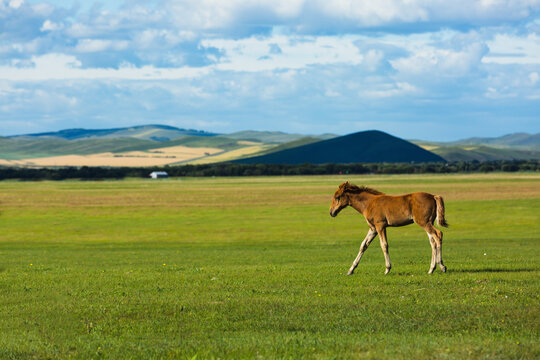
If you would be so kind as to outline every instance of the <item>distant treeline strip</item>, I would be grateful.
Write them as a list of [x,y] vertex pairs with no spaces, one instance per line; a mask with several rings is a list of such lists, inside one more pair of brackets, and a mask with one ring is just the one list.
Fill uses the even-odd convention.
[[151,168],[122,168],[88,167],[42,168],[38,169],[10,167],[0,167],[0,180],[12,179],[27,180],[53,180],[76,179],[91,180],[133,178],[145,178],[153,171],[165,171],[172,177],[246,176],[283,175],[314,175],[337,174],[412,174],[435,173],[461,173],[501,171],[505,172],[528,171],[536,172],[540,171],[540,160],[517,160],[515,161],[465,162],[441,163],[380,163],[358,164],[330,164],[316,165],[312,164],[290,165],[262,164],[234,164],[230,163],[157,167]]

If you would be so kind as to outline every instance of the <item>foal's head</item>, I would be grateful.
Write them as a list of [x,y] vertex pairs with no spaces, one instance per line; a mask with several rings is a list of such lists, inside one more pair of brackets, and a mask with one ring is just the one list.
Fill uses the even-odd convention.
[[330,215],[333,217],[337,216],[340,211],[349,205],[349,198],[346,191],[350,185],[349,182],[346,182],[341,184],[336,192],[335,192],[330,209]]
[[336,192],[335,192],[330,209],[330,215],[333,217],[337,216],[340,211],[349,205],[351,205],[351,196],[355,196],[363,193],[373,195],[384,195],[384,193],[374,189],[364,186],[357,186],[346,182],[341,184]]

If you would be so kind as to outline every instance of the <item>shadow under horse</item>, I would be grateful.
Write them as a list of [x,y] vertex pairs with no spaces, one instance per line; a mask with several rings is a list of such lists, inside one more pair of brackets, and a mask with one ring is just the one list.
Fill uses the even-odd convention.
[[428,274],[432,274],[438,264],[442,272],[446,272],[446,267],[443,263],[442,256],[442,243],[443,233],[432,225],[437,217],[439,226],[448,227],[445,217],[444,202],[442,196],[419,192],[395,196],[387,195],[374,189],[363,186],[357,186],[346,182],[341,184],[334,195],[330,209],[330,215],[335,218],[342,209],[348,206],[352,207],[364,216],[369,226],[369,231],[361,244],[359,252],[347,274],[352,275],[362,256],[374,238],[379,235],[381,248],[384,254],[386,266],[386,275],[391,269],[386,232],[387,227],[398,227],[416,223],[426,231],[432,247],[432,256],[430,268]]

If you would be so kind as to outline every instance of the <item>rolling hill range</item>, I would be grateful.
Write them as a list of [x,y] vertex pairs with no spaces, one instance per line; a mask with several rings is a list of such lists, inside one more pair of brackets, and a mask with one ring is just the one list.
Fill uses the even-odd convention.
[[540,150],[540,133],[535,134],[521,133],[516,133],[505,135],[500,137],[488,138],[475,137],[452,142],[442,143],[447,146],[456,145],[482,145],[503,148],[511,148],[527,150]]
[[482,162],[486,161],[505,160],[533,160],[540,159],[540,151],[528,150],[522,150],[519,148],[506,148],[492,147],[484,145],[452,145],[448,146],[440,145],[428,144],[421,142],[414,142],[418,145],[442,157],[448,161],[478,161]]
[[237,163],[294,164],[310,163],[317,164],[331,163],[386,162],[441,162],[445,160],[439,156],[409,142],[380,131],[373,130],[355,133],[339,137],[307,144],[259,156],[237,160],[233,161]]
[[161,142],[124,137],[118,138],[89,138],[78,140],[67,140],[59,138],[31,138],[27,137],[7,138],[0,138],[0,165],[41,167],[54,166],[155,166],[179,164],[218,154],[227,153],[240,149],[245,154],[262,151],[261,144],[239,141],[219,136],[185,136],[179,139]]
[[540,134],[511,134],[496,138],[471,138],[447,143],[416,140],[409,142],[378,131],[371,131],[341,136],[330,134],[311,136],[265,131],[245,131],[228,134],[220,134],[196,130],[188,130],[162,125],[146,125],[123,128],[90,130],[84,129],[69,129],[60,131],[4,137],[0,137],[0,165],[40,167],[55,166],[148,166],[198,164],[228,162],[253,163],[257,162],[278,163],[374,162],[449,161],[540,159]]
[[[55,132],[48,132],[7,137],[0,137],[0,165],[9,166],[29,166],[33,167],[52,166],[142,166],[176,165],[191,163],[212,163],[232,160],[265,152],[275,147],[294,147],[302,143],[304,136],[299,134],[288,134],[281,132],[253,131],[240,132],[224,135],[196,130],[188,130],[162,125],[145,125],[124,128],[106,129],[68,129]],[[336,135],[327,134],[315,137],[309,141],[319,141]]]
[[180,138],[186,136],[215,136],[218,134],[197,130],[189,129],[189,130],[163,125],[144,125],[122,128],[104,129],[68,129],[55,132],[49,132],[12,136],[12,138],[18,138],[22,137],[33,138],[57,138],[69,140],[76,140],[94,138],[132,138],[157,141],[168,141]]
[[143,150],[155,147],[155,141],[144,140],[133,138],[108,138],[104,139],[96,138],[88,138],[74,141],[61,138],[44,138],[22,137],[15,137],[11,138],[0,138],[0,158],[8,160],[14,160],[76,154],[77,155],[86,155],[101,152],[119,152],[135,150]]
[[[182,129],[171,126],[163,125],[143,125],[130,127],[107,129],[85,129],[79,128],[67,129],[54,132],[47,132],[10,136],[10,138],[28,138],[78,140],[94,138],[131,138],[163,142],[182,138],[187,136],[200,137],[213,137],[221,134],[191,129]],[[224,135],[229,139],[256,142],[271,144],[280,144],[295,141],[306,136],[301,134],[291,134],[275,131],[242,131]],[[324,134],[313,137],[322,140],[338,136],[333,134]]]
[[540,159],[540,134],[515,133],[498,137],[488,138],[477,137],[464,139],[450,142],[433,142],[418,140],[410,140],[414,143],[444,158],[449,161],[474,161],[513,160],[536,160]]

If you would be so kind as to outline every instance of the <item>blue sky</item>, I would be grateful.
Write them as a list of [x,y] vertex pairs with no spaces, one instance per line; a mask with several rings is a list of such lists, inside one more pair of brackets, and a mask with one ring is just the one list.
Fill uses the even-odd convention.
[[122,1],[0,0],[0,136],[78,127],[103,128],[150,124],[161,124],[225,133],[251,129],[313,134],[330,133],[343,134],[376,128],[407,139],[452,140],[474,136],[497,136],[515,132],[540,133],[540,0],[407,0],[356,1],[350,0],[189,0]]

